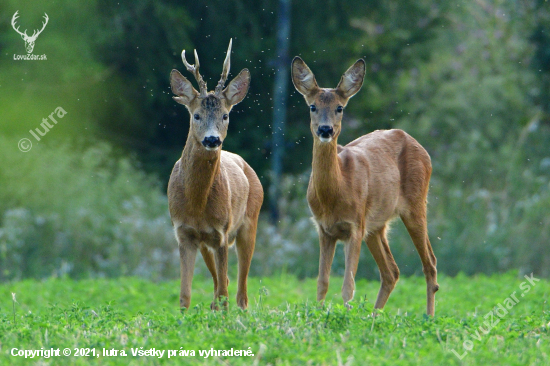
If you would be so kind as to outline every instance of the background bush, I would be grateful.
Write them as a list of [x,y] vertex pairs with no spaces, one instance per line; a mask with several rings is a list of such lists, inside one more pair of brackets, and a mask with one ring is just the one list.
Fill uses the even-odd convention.
[[166,197],[161,193],[158,183],[134,167],[130,159],[117,156],[107,144],[101,143],[81,150],[73,144],[65,144],[54,147],[36,145],[28,154],[13,149],[6,139],[0,137],[0,153],[3,158],[3,168],[0,172],[0,205],[2,214],[0,230],[0,275],[2,279],[18,279],[24,277],[37,277],[69,275],[73,277],[137,275],[155,278],[173,276],[178,272],[179,255],[175,254],[177,246],[170,227]]

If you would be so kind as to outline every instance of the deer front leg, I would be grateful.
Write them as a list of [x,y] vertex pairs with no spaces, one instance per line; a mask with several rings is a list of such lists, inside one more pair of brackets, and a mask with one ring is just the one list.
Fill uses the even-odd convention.
[[211,305],[211,310],[219,310],[218,303],[220,301],[222,305],[226,310],[228,306],[228,279],[227,275],[228,269],[227,270],[228,256],[228,248],[225,244],[218,248],[215,252],[215,256],[218,281],[217,291],[216,291],[214,300]]
[[345,253],[345,272],[342,290],[342,297],[346,307],[351,308],[349,301],[353,300],[355,289],[355,283],[354,279],[356,274],[360,255],[362,239],[360,234],[355,233],[345,245],[344,249]]
[[197,247],[189,242],[178,238],[180,255],[180,273],[181,277],[180,300],[180,308],[184,309],[189,309],[191,298],[191,291],[195,262],[197,251]]
[[323,304],[328,290],[330,273],[333,260],[335,252],[336,243],[336,239],[335,239],[323,233],[320,228],[319,236],[320,238],[320,250],[319,273],[317,287],[317,301]]

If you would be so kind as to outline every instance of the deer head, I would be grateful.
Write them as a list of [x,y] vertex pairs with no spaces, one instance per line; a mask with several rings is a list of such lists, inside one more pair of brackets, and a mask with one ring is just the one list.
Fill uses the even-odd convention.
[[292,63],[292,79],[295,87],[304,97],[310,108],[311,126],[311,130],[314,136],[318,138],[322,143],[331,141],[338,136],[341,130],[341,123],[344,109],[347,104],[349,99],[361,89],[366,71],[365,62],[363,59],[359,59],[344,73],[336,89],[320,88],[317,83],[314,74],[300,57],[296,56]]
[[19,31],[19,26],[16,27],[16,21],[18,17],[18,12],[17,10],[12,19],[11,23],[13,28],[17,33],[21,35],[21,36],[25,42],[25,46],[28,53],[32,53],[34,48],[35,42],[39,34],[43,31],[47,24],[49,19],[46,12],[44,16],[45,21],[43,24],[42,29],[38,30],[34,30],[32,36],[28,36],[26,32],[27,30],[23,32]]
[[199,72],[199,59],[195,49],[195,64],[190,66],[185,57],[185,50],[182,51],[182,60],[188,71],[193,74],[199,85],[199,92],[194,88],[189,80],[176,70],[172,70],[170,78],[172,92],[178,96],[172,98],[177,102],[186,106],[191,116],[190,130],[189,134],[195,138],[205,148],[210,151],[218,150],[226,136],[229,120],[229,113],[234,105],[242,101],[247,94],[250,83],[250,74],[247,69],[243,69],[230,83],[224,90],[224,86],[230,69],[230,56],[232,45],[232,40],[230,40],[220,79],[214,92],[208,92],[206,84]]

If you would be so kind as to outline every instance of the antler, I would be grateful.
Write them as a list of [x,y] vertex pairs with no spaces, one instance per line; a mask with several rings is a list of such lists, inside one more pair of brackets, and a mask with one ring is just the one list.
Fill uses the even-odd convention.
[[43,26],[41,30],[35,30],[30,38],[32,39],[36,39],[40,33],[44,30],[48,22],[49,18],[46,13],[45,14],[44,19],[45,17],[45,22],[43,22]]
[[24,32],[19,31],[19,27],[16,27],[16,21],[19,16],[18,15],[18,11],[15,11],[17,12],[13,15],[11,23],[14,30],[22,36],[23,36],[26,38],[28,38],[28,34],[27,36],[26,31]]
[[221,76],[221,78],[218,83],[215,89],[215,95],[219,96],[223,89],[229,73],[230,69],[230,58],[232,46],[232,39],[230,39],[230,40],[225,60],[224,59],[223,70]]
[[194,53],[195,59],[195,63],[194,65],[190,65],[187,61],[185,55],[185,50],[182,51],[182,60],[188,71],[192,73],[197,81],[199,85],[200,93],[200,98],[205,98],[207,94],[207,87],[206,83],[203,79],[199,72],[199,69],[200,65],[197,53],[195,48]]

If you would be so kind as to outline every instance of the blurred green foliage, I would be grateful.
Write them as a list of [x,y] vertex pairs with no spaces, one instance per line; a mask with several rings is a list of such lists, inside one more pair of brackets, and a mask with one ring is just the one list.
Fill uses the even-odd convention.
[[[188,112],[171,100],[168,76],[173,67],[185,73],[179,52],[196,48],[201,61],[201,72],[212,88],[218,79],[229,38],[233,37],[232,76],[247,66],[252,72],[252,84],[247,98],[233,109],[229,134],[223,148],[241,154],[258,173],[267,192],[271,137],[272,93],[275,69],[277,2],[251,0],[190,2],[140,0],[32,3],[3,0],[0,21],[0,279],[68,273],[72,276],[137,274],[153,277],[177,276],[176,244],[171,232],[164,189],[171,168],[180,155],[187,134]],[[416,138],[430,153],[434,167],[429,202],[429,228],[440,271],[451,274],[502,271],[512,268],[549,276],[550,202],[550,13],[547,0],[480,0],[475,2],[391,1],[360,2],[349,0],[293,1],[292,6],[291,55],[299,55],[310,65],[322,87],[334,87],[347,67],[362,56],[369,67],[363,89],[346,107],[341,144],[378,128],[402,128]],[[289,89],[281,221],[276,227],[261,218],[252,274],[271,274],[283,268],[301,276],[317,276],[318,244],[305,197],[311,159],[312,142],[306,105],[299,94]],[[397,222],[389,239],[402,274],[421,274],[421,264],[403,226]],[[34,54],[47,54],[48,61],[13,61],[13,54],[25,54],[24,43],[10,25],[11,17],[19,9],[21,30],[39,27],[45,11],[51,20],[36,42]],[[38,143],[28,133],[60,105],[68,114]],[[376,277],[376,265],[364,247],[358,277]],[[32,139],[33,150],[22,154],[15,145],[23,137]],[[343,263],[341,247],[334,262],[334,271],[341,274]]]
[[167,198],[160,194],[158,183],[137,170],[129,159],[116,156],[108,145],[101,143],[83,150],[66,142],[53,148],[38,145],[26,154],[15,149],[8,139],[0,136],[0,154],[3,158],[3,166],[0,172],[0,208],[2,225],[0,229],[0,279],[16,279],[25,277],[68,276],[74,277],[101,276],[138,275],[152,278],[169,277],[176,273],[179,265],[177,251],[166,210]]

